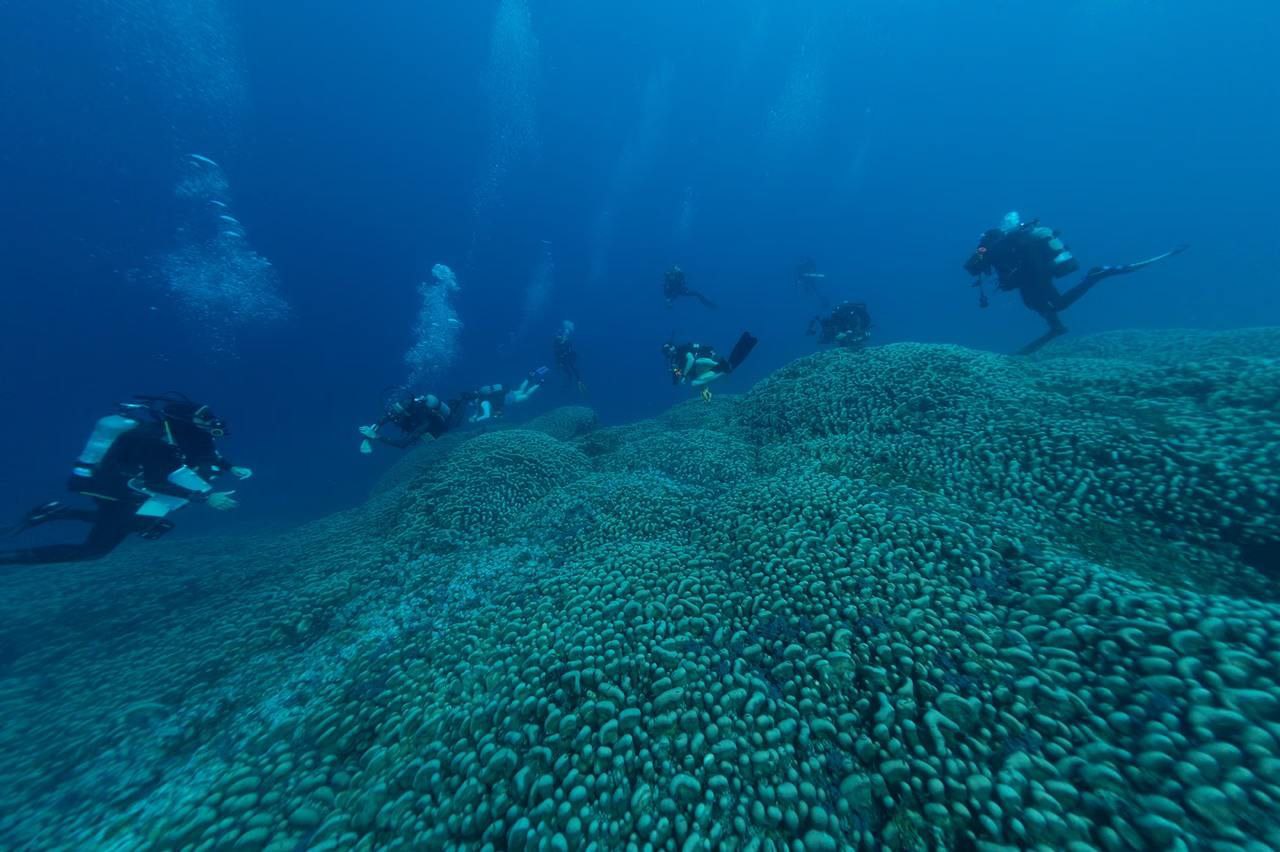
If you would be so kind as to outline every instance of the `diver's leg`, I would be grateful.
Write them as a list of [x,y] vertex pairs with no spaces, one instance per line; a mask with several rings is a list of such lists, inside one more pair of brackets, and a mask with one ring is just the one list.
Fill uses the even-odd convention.
[[1073,287],[1060,295],[1055,300],[1055,308],[1059,311],[1065,310],[1077,301],[1098,283],[1106,278],[1130,273],[1135,269],[1130,266],[1104,266],[1094,268],[1088,271],[1082,280]]
[[67,506],[55,500],[30,510],[18,523],[0,530],[0,535],[16,536],[27,530],[54,521],[72,521],[92,523],[97,517],[96,511],[88,509],[78,509]]
[[87,523],[94,523],[97,517],[97,511],[90,509],[77,509],[68,507],[61,510],[54,516],[48,519],[52,521],[75,521]]
[[104,509],[92,527],[83,546],[88,554],[85,558],[94,559],[108,554],[123,542],[128,536],[145,528],[143,521],[151,522],[155,519],[140,519],[134,512],[134,505],[119,503]]
[[[706,358],[697,358],[690,367],[691,382],[696,385],[710,381],[723,372],[727,372],[726,366],[720,359]],[[709,375],[713,378],[705,378]]]
[[0,553],[0,565],[25,565],[70,563],[95,560],[111,552],[130,534],[138,530],[138,525],[132,514],[132,505],[104,507],[100,506],[89,534],[84,542],[77,544],[52,545]]
[[712,395],[709,387],[709,383],[718,379],[727,374],[726,366],[717,361],[709,359],[699,359],[699,365],[706,364],[713,365],[701,371],[691,382],[692,386],[701,388],[701,398],[705,401],[710,401]]
[[1066,333],[1068,330],[1061,321],[1056,311],[1050,310],[1045,310],[1040,313],[1049,325],[1049,330],[1044,334],[1031,342],[1018,351],[1017,355],[1028,355],[1037,351],[1053,339]]

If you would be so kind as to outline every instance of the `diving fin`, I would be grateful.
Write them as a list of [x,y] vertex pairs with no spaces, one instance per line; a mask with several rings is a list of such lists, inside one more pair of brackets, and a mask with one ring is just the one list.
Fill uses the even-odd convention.
[[1089,271],[1089,274],[1084,278],[1095,278],[1099,280],[1115,275],[1127,275],[1131,272],[1136,272],[1140,269],[1181,254],[1191,247],[1187,242],[1178,247],[1159,255],[1121,266],[1101,266]]
[[14,537],[27,530],[40,525],[59,516],[66,507],[61,501],[53,500],[31,510],[16,524],[0,528],[0,536],[9,537]]
[[1185,252],[1190,246],[1184,243],[1169,251],[1153,257],[1127,265],[1127,269],[1131,271],[1139,269]]
[[749,332],[744,331],[731,352],[728,362],[731,371],[737,369],[740,364],[747,358],[758,342],[758,340]]

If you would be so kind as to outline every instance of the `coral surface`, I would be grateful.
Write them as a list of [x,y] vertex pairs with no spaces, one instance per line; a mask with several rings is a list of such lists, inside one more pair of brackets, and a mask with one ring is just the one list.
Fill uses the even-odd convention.
[[1280,847],[1280,398],[1280,332],[1133,332],[1059,344],[1028,360],[918,343],[823,353],[786,366],[744,396],[686,403],[648,423],[602,429],[586,409],[559,410],[526,427],[446,439],[406,455],[362,508],[270,538],[145,544],[88,567],[10,573],[0,599],[0,844],[6,848],[357,850],[390,849],[1270,849]]

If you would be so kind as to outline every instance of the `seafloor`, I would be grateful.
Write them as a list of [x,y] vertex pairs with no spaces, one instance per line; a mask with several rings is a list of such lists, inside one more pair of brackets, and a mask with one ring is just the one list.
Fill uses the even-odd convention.
[[705,849],[1280,849],[1280,608],[1276,583],[1280,514],[1280,328],[1227,333],[1121,333],[1064,343],[1031,360],[914,343],[812,356],[784,368],[743,396],[685,403],[653,421],[599,429],[587,408],[560,409],[521,428],[449,438],[404,457],[363,507],[275,537],[141,544],[97,565],[7,572],[0,607],[0,847],[42,849]]

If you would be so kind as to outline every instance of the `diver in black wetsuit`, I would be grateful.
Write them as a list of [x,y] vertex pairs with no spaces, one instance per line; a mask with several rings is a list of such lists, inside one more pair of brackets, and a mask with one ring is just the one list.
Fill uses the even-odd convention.
[[[391,402],[382,418],[375,424],[359,427],[359,431],[364,438],[360,447],[362,453],[371,453],[373,441],[397,448],[404,449],[422,440],[437,439],[455,425],[454,413],[457,403],[445,403],[432,394],[420,395],[405,394]],[[401,434],[394,438],[381,434],[380,430],[388,424],[395,425]]]
[[[1006,215],[1000,227],[988,230],[982,236],[978,246],[964,265],[965,270],[977,278],[973,285],[981,288],[985,276],[993,272],[997,275],[999,289],[1003,291],[1018,290],[1025,305],[1042,316],[1050,328],[1047,332],[1021,349],[1018,354],[1031,354],[1053,339],[1068,331],[1057,314],[1071,306],[1100,281],[1109,277],[1127,274],[1185,251],[1186,245],[1146,260],[1124,265],[1095,267],[1089,270],[1081,281],[1064,293],[1058,290],[1053,281],[1077,270],[1079,265],[1056,231],[1041,225],[1038,221],[1024,222],[1015,211]],[[980,296],[980,307],[988,306],[984,290]]]
[[661,349],[668,362],[673,384],[689,384],[695,387],[702,387],[702,398],[709,401],[712,395],[705,385],[726,375],[739,367],[759,341],[748,332],[743,332],[727,359],[719,355],[711,346],[695,343],[676,344],[668,341]]
[[54,500],[29,512],[12,534],[54,521],[72,521],[90,524],[89,534],[82,543],[53,545],[0,552],[0,565],[63,563],[94,560],[108,554],[133,533],[148,539],[156,539],[174,527],[168,515],[192,502],[204,502],[212,508],[225,511],[238,507],[232,491],[214,492],[212,483],[225,472],[244,480],[253,475],[251,469],[232,465],[219,452],[214,441],[226,435],[227,426],[206,407],[178,394],[138,397],[139,402],[122,404],[118,413],[100,419],[74,466],[67,488],[92,500],[94,508],[78,509]]
[[704,295],[688,287],[685,274],[679,266],[674,266],[664,274],[664,294],[668,307],[672,307],[675,299],[682,297],[690,297],[696,299],[707,308],[715,309],[716,305]]
[[568,380],[573,382],[581,394],[586,394],[587,388],[581,377],[577,364],[577,353],[571,338],[575,327],[573,322],[565,320],[562,325],[561,331],[552,339],[552,351],[555,364]]
[[844,347],[857,348],[865,345],[870,336],[871,320],[866,304],[847,301],[836,306],[828,316],[816,316],[811,320],[806,333],[811,336],[817,335],[819,344],[829,344],[834,343]]

